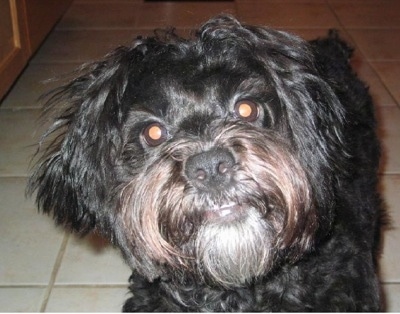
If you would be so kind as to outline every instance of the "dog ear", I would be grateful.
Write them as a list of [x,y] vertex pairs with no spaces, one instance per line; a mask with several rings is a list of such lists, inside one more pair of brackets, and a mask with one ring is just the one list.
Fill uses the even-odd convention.
[[28,184],[27,193],[31,195],[36,191],[36,201],[40,210],[53,215],[56,223],[78,232],[88,232],[104,220],[105,216],[111,213],[103,207],[107,205],[106,198],[109,193],[107,189],[112,186],[115,179],[115,162],[121,148],[122,138],[121,128],[128,109],[124,107],[123,99],[129,80],[145,55],[147,49],[142,40],[136,40],[131,47],[120,47],[100,61],[83,66],[80,70],[78,77],[46,95],[45,114],[46,118],[51,113],[56,114],[50,127],[41,139],[37,154],[41,155]]

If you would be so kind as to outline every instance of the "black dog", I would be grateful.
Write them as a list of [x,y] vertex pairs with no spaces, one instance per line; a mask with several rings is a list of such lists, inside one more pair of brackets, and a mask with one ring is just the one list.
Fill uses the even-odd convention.
[[241,24],[232,17],[220,16],[204,24],[190,41],[169,32],[135,40],[132,46],[118,48],[102,61],[87,65],[79,77],[52,93],[48,105],[59,110],[59,104],[66,105],[43,138],[50,140],[30,181],[29,192],[37,191],[37,204],[44,212],[53,214],[56,222],[82,233],[97,229],[119,247],[132,269],[131,288],[133,295],[124,306],[124,311],[373,311],[381,309],[380,290],[376,273],[376,258],[379,240],[381,201],[376,187],[379,153],[372,102],[366,88],[351,71],[348,61],[352,50],[332,32],[328,38],[307,42],[284,32]]

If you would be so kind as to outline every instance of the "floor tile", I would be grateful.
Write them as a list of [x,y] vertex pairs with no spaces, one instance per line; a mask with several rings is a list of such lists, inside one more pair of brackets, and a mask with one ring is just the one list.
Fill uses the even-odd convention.
[[354,0],[350,1],[346,0],[328,0],[334,10],[340,21],[346,28],[400,28],[400,2],[397,0]]
[[38,124],[38,119],[41,111],[37,109],[19,110],[1,109],[0,114],[0,176],[26,176],[29,171],[29,165],[35,153],[36,149],[35,143],[37,143],[41,129]]
[[73,71],[79,64],[31,64],[26,68],[2,103],[0,109],[5,108],[38,108],[43,105],[38,100],[42,94],[60,85],[60,79],[63,74]]
[[29,288],[11,287],[7,288],[1,287],[0,290],[0,312],[39,312],[44,295],[45,291],[45,288]]
[[122,2],[118,3],[112,2],[106,2],[88,3],[82,2],[84,3],[74,3],[69,9],[58,24],[56,29],[74,29],[78,28],[82,29],[103,28],[111,29],[120,28],[134,28],[136,23],[136,16],[138,13],[138,2]]
[[115,313],[120,312],[124,303],[128,297],[128,289],[121,287],[55,287],[52,291],[46,308],[46,312],[111,312]]
[[266,6],[270,5],[272,3],[283,3],[287,5],[292,5],[293,3],[302,4],[326,4],[326,0],[233,0],[237,3],[258,3],[259,5],[263,4]]
[[383,29],[364,29],[362,30],[350,29],[349,32],[359,48],[368,60],[373,61],[385,61],[400,60],[400,32],[391,30]]
[[170,27],[183,28],[188,28],[192,29],[196,28],[209,19],[219,14],[226,13],[235,15],[236,12],[234,2],[226,1],[209,1],[206,6],[203,2],[182,1],[168,2],[150,2],[143,2],[139,9],[139,14],[137,18],[137,27],[142,28]]
[[296,35],[304,39],[305,40],[314,40],[314,39],[326,37],[328,35],[329,29],[327,28],[315,28],[311,29],[303,28],[296,28],[280,27],[276,27],[276,29],[277,29],[291,33]]
[[339,27],[339,24],[336,18],[327,5],[323,3],[307,1],[291,1],[286,2],[266,0],[257,2],[247,1],[242,1],[237,3],[238,16],[247,23],[259,24],[271,27],[300,28],[326,28]]
[[74,236],[70,238],[56,279],[56,284],[123,284],[127,284],[131,271],[129,267],[125,264],[122,257],[117,249],[114,249],[109,243],[97,236],[92,235],[83,239]]
[[395,62],[373,62],[371,63],[373,67],[377,72],[384,83],[390,92],[395,98],[398,104],[400,104],[400,60]]
[[380,107],[377,111],[378,120],[379,124],[379,134],[382,140],[382,164],[381,171],[387,174],[400,174],[400,108],[396,107]]
[[380,261],[380,266],[381,280],[384,282],[395,282],[400,283],[400,251],[397,249],[400,242],[400,197],[399,193],[400,189],[400,175],[385,175],[382,179],[383,198],[385,202],[388,216],[390,217],[390,226],[387,226],[383,232],[383,238],[382,255]]
[[63,232],[55,228],[52,221],[47,217],[38,213],[33,201],[25,199],[24,192],[25,194],[26,178],[4,178],[0,177],[0,211],[1,215],[0,224],[0,285],[13,285],[42,284],[46,285],[49,281],[63,238]]
[[111,2],[117,4],[127,2],[142,2],[145,0],[75,0],[74,3],[94,3]]
[[387,84],[383,83],[381,78],[366,60],[356,60],[352,64],[355,71],[358,75],[369,87],[369,91],[373,99],[375,104],[379,106],[396,106],[396,103],[394,99],[391,95],[387,88]]
[[399,299],[400,291],[400,284],[384,284],[383,287],[385,295],[386,303],[386,311],[389,312],[400,312],[400,297]]
[[70,30],[59,30],[51,33],[30,63],[80,63],[94,60],[102,57],[118,46],[123,45],[128,45],[139,35],[148,35],[153,33],[149,30],[82,30],[78,31]]

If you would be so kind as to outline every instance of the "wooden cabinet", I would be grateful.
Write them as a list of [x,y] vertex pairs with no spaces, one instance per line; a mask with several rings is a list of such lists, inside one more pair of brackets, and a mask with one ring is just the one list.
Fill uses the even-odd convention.
[[73,0],[0,0],[0,99],[4,96],[15,80],[27,63],[29,59],[54,25],[64,13]]
[[15,0],[0,0],[0,98],[3,96],[12,84],[15,79],[25,66],[29,57],[29,49],[26,32],[27,28],[25,19],[23,18],[25,14],[25,8],[22,2]]

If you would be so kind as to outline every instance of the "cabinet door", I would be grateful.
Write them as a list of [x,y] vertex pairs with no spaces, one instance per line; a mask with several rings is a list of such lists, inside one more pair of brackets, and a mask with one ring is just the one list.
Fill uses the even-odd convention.
[[30,53],[33,54],[46,36],[59,19],[60,19],[72,2],[72,0],[24,0],[25,4],[26,10],[27,27]]
[[28,50],[25,17],[25,9],[22,1],[14,0],[0,0],[0,100],[12,84],[15,79],[24,67],[28,59]]
[[72,0],[0,0],[0,101],[19,74],[23,69],[31,55],[35,52],[43,40],[55,24],[62,16],[72,2]]

